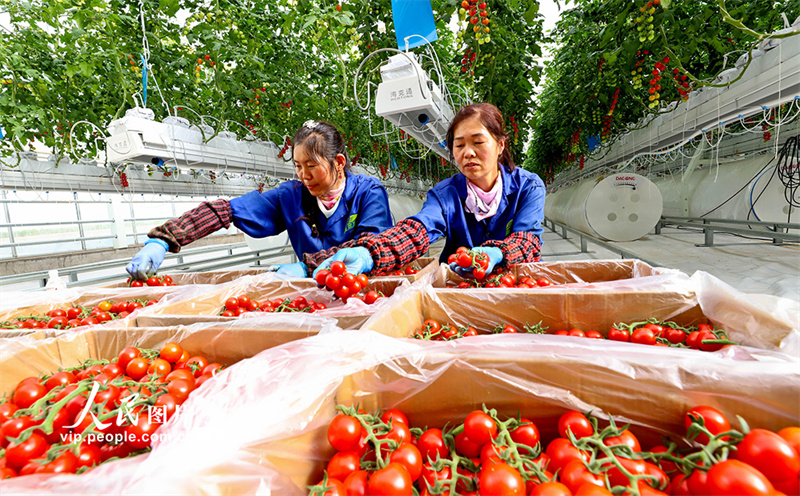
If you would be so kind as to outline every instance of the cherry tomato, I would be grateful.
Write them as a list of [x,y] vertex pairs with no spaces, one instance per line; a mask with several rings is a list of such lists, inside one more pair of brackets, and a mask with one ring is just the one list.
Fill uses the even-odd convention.
[[536,425],[530,420],[522,418],[520,422],[527,425],[521,425],[512,431],[510,433],[512,440],[519,445],[518,449],[522,449],[521,453],[525,454],[526,448],[532,456],[535,446],[540,442],[540,434]]
[[336,261],[331,264],[330,271],[333,276],[339,277],[343,275],[346,271],[346,266],[342,261]]
[[376,471],[369,477],[368,484],[368,493],[377,495],[392,496],[396,495],[409,496],[413,495],[413,483],[410,475],[406,467],[399,463],[394,462],[388,464],[382,469]]
[[40,435],[34,432],[24,441],[20,443],[10,443],[6,449],[5,455],[6,465],[15,470],[19,470],[29,462],[34,459],[39,457],[46,452],[49,447],[44,438]]
[[650,345],[655,345],[656,341],[656,337],[654,332],[650,329],[645,327],[641,327],[634,330],[630,337],[630,342],[639,344]]
[[380,296],[376,291],[372,290],[370,290],[365,294],[364,298],[364,302],[367,304],[372,304],[380,298]]
[[789,443],[798,454],[800,454],[800,427],[793,426],[784,428],[776,433]]
[[133,359],[128,363],[125,369],[128,376],[137,381],[146,375],[147,371],[149,365],[146,359],[145,359],[140,356]]
[[232,311],[236,311],[239,307],[239,300],[236,298],[227,298],[224,305],[227,310]]
[[169,363],[176,363],[181,357],[183,353],[183,349],[180,345],[176,343],[171,342],[165,344],[161,349],[159,353],[160,358],[164,359]]
[[176,379],[169,382],[167,387],[168,393],[173,396],[178,404],[183,404],[195,387],[195,385],[184,379]]
[[563,468],[559,475],[559,481],[565,485],[574,492],[585,483],[589,483],[596,486],[601,487],[605,486],[603,475],[591,473],[582,460],[572,460]]
[[134,358],[141,357],[141,352],[138,348],[132,347],[128,347],[123,349],[118,356],[118,363],[120,367],[124,370],[127,366]]
[[360,467],[360,456],[354,451],[339,451],[332,456],[327,465],[327,469],[328,476],[341,481],[346,479],[349,475]]
[[338,415],[331,420],[326,434],[332,447],[338,451],[345,451],[356,450],[362,436],[365,432],[358,419],[355,417],[347,415]]
[[464,456],[469,458],[473,458],[479,456],[481,452],[482,445],[474,443],[468,439],[466,435],[463,432],[455,436],[455,443],[456,449],[458,453]]
[[464,432],[468,439],[475,444],[482,445],[492,440],[497,435],[497,426],[493,418],[481,410],[476,410],[468,414],[464,422]]
[[767,478],[760,472],[748,464],[737,460],[726,460],[716,464],[708,471],[706,483],[712,494],[721,496],[728,495],[768,495],[773,493],[774,488]]
[[606,446],[623,445],[629,446],[633,452],[641,452],[641,446],[636,436],[627,429],[626,429],[621,432],[619,436],[607,437],[603,441]]
[[571,431],[574,437],[577,439],[590,436],[594,433],[594,428],[586,416],[580,412],[572,410],[562,414],[558,422],[558,431],[560,436],[564,438],[569,438],[567,432]]
[[147,370],[147,377],[160,377],[164,376],[169,373],[172,369],[170,362],[160,358],[154,360],[149,366]]
[[35,402],[46,395],[47,391],[46,387],[38,382],[30,382],[17,386],[14,393],[13,398],[14,403],[20,408],[28,408]]
[[389,459],[391,463],[399,463],[407,469],[412,482],[416,481],[420,477],[422,466],[423,458],[418,448],[409,442],[407,442],[402,444],[395,450],[391,453]]
[[[730,430],[731,428],[729,421],[720,411],[712,407],[700,405],[690,409],[685,415],[684,422],[687,433],[694,420],[701,419],[706,429],[713,435],[717,435]],[[701,433],[695,438],[698,443],[705,444],[709,443],[709,437],[705,434]]]
[[368,478],[368,473],[364,470],[359,469],[353,472],[342,482],[347,496],[367,496]]
[[525,496],[525,483],[522,477],[518,471],[505,463],[496,463],[481,470],[479,481],[479,485],[482,494],[491,495],[516,496]]
[[628,342],[630,339],[630,335],[629,331],[625,329],[611,328],[608,332],[608,339],[611,340],[623,342]]
[[251,300],[248,295],[244,294],[241,294],[243,295],[238,296],[237,300],[238,304],[238,307],[242,308],[246,308],[249,303]]
[[780,481],[792,479],[797,480],[800,475],[800,456],[782,437],[775,433],[764,429],[752,429],[736,446],[736,451],[732,452],[735,458],[750,465],[759,471],[773,483]]
[[436,428],[432,428],[423,432],[417,441],[417,445],[421,454],[422,460],[428,462],[429,460],[434,462],[438,459],[444,459],[448,457],[449,451],[445,443],[441,429]]
[[570,460],[577,459],[588,460],[587,455],[571,444],[570,440],[563,438],[556,438],[547,445],[546,452],[550,459],[547,469],[553,472],[562,469]]

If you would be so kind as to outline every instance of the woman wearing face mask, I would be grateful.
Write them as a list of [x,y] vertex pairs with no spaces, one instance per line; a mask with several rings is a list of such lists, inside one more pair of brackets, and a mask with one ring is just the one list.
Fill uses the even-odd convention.
[[[350,162],[345,143],[336,127],[324,121],[307,121],[294,137],[293,157],[298,179],[284,182],[274,189],[262,193],[255,191],[229,201],[222,199],[204,203],[179,217],[151,230],[145,246],[136,254],[126,268],[133,278],[144,279],[162,263],[167,250],[177,253],[182,246],[233,224],[248,235],[258,238],[268,237],[286,231],[298,258],[350,242],[367,233],[378,233],[392,227],[387,192],[375,177],[349,173]],[[306,265],[302,262],[280,265],[277,272],[299,277],[307,277]]]
[[[355,247],[323,251],[307,258],[310,267],[318,263],[317,271],[329,267],[332,261],[344,261],[350,273],[373,272],[378,273],[399,268],[424,254],[432,242],[445,235],[447,239],[440,261],[444,262],[458,247],[463,246],[486,253],[489,259],[488,273],[501,262],[507,265],[539,261],[541,242],[545,188],[543,182],[536,174],[517,168],[507,148],[503,116],[493,104],[483,103],[466,106],[457,113],[448,129],[447,144],[460,172],[431,188],[421,211],[379,235],[365,237],[355,242]],[[463,275],[471,275],[472,268],[458,270]]]

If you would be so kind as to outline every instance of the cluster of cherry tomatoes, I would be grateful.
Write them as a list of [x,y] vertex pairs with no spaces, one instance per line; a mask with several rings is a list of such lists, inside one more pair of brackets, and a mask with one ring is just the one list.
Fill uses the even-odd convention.
[[685,432],[676,433],[696,442],[692,446],[681,439],[681,446],[669,439],[644,451],[639,440],[626,426],[618,427],[612,417],[606,427],[600,428],[598,419],[573,410],[560,415],[557,425],[558,437],[545,442],[536,423],[521,415],[501,421],[495,410],[484,409],[471,411],[462,422],[450,428],[416,428],[411,425],[406,414],[396,409],[373,415],[353,408],[338,406],[342,413],[331,420],[327,432],[328,441],[337,453],[328,461],[322,482],[309,487],[310,495],[431,495],[438,494],[468,496],[486,495],[551,496],[632,494],[637,496],[732,494],[798,494],[800,469],[800,427],[787,427],[777,433],[743,426],[742,431],[733,430],[722,413],[710,406],[696,406],[684,414]]
[[160,286],[178,286],[174,282],[172,277],[168,275],[162,276],[158,276],[154,275],[149,277],[145,280],[134,279],[129,277],[126,282],[129,287],[142,287],[147,286],[151,287]]
[[334,292],[335,296],[342,299],[345,303],[351,298],[359,299],[367,304],[372,304],[376,301],[384,296],[381,292],[373,290],[368,291],[360,296],[361,291],[368,286],[369,282],[368,277],[364,274],[355,275],[347,272],[345,264],[340,261],[336,261],[331,264],[330,270],[322,269],[314,276],[317,283],[320,288],[326,288]]
[[269,313],[280,312],[303,312],[314,313],[315,311],[327,309],[327,305],[312,300],[308,300],[302,296],[298,296],[293,299],[285,298],[279,298],[272,300],[265,300],[261,302],[251,298],[247,294],[242,294],[237,297],[232,297],[227,299],[224,304],[224,308],[218,314],[225,317],[236,317],[246,312],[265,312]]
[[412,275],[416,274],[421,270],[419,266],[415,264],[416,265],[410,265],[402,269],[399,269],[395,271],[391,271],[379,274],[382,276],[399,276]]
[[460,289],[485,288],[535,288],[551,286],[557,284],[546,278],[535,279],[527,276],[523,276],[518,279],[512,272],[504,272],[500,269],[492,271],[483,281],[473,280],[468,280],[462,281],[453,287]]
[[482,252],[473,250],[466,247],[462,246],[456,249],[456,253],[449,255],[448,260],[448,264],[455,263],[462,268],[472,268],[472,275],[478,280],[484,279],[489,262],[489,256]]
[[159,351],[128,347],[112,360],[88,360],[79,367],[61,369],[51,375],[25,378],[0,402],[0,479],[39,473],[81,473],[111,458],[122,458],[149,450],[159,428],[177,413],[190,394],[223,368],[219,363],[210,363],[204,356],[192,356],[177,343],[167,343]]
[[143,299],[133,299],[124,301],[105,300],[92,307],[77,305],[71,307],[54,309],[49,311],[44,315],[37,315],[19,316],[7,321],[0,322],[0,328],[9,329],[41,329],[45,328],[66,329],[90,325],[101,324],[113,320],[124,318],[138,309],[158,303],[156,299],[147,300]]
[[[594,329],[585,331],[576,328],[555,330],[552,335],[558,335],[596,339],[602,339],[648,345],[688,348],[711,352],[736,344],[728,338],[725,332],[708,324],[700,324],[695,327],[684,327],[674,322],[665,322],[654,319],[630,324],[616,324],[607,332],[607,338]],[[441,323],[434,319],[426,319],[420,329],[416,330],[411,337],[424,340],[449,340],[478,335],[477,331],[472,325],[456,326],[449,323]],[[548,329],[539,325],[524,325],[521,331],[509,324],[500,324],[491,330],[492,334],[526,333],[539,334],[546,334]]]

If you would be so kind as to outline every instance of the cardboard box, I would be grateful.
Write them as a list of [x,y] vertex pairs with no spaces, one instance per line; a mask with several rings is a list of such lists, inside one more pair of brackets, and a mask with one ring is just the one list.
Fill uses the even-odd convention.
[[[731,419],[740,414],[751,426],[776,430],[800,422],[796,398],[800,397],[800,372],[794,362],[767,351],[757,360],[741,347],[736,367],[730,367],[730,361],[717,355],[698,361],[696,353],[684,354],[684,350],[647,348],[639,351],[620,343],[582,341],[568,348],[555,336],[485,336],[458,343],[425,343],[393,340],[375,333],[353,332],[318,337],[288,345],[280,350],[293,358],[280,369],[286,388],[317,393],[283,410],[281,423],[254,435],[239,458],[222,462],[216,470],[239,469],[230,482],[244,482],[243,456],[258,453],[260,458],[250,470],[275,494],[301,494],[306,485],[318,482],[333,451],[326,439],[327,425],[336,414],[335,405],[359,406],[368,411],[398,408],[405,412],[413,426],[442,427],[462,421],[469,412],[484,405],[497,410],[502,419],[521,414],[538,425],[545,443],[555,437],[558,417],[567,410],[592,411],[600,417],[611,415],[622,425],[629,422],[645,448],[658,442],[662,433],[680,439],[685,411],[699,403],[716,407]],[[263,403],[246,407],[258,411],[286,393],[280,387],[262,399]],[[268,352],[258,358],[271,359]],[[259,380],[270,382],[269,375]],[[314,347],[304,346],[313,340]]]
[[[17,317],[33,315],[44,316],[48,311],[56,309],[65,309],[79,305],[86,307],[94,306],[103,301],[160,300],[168,295],[174,295],[186,290],[175,287],[144,287],[140,288],[113,289],[93,288],[78,290],[52,291],[15,295],[15,305],[9,305],[0,310],[0,321],[12,320]],[[116,325],[120,325],[119,321]]]
[[258,278],[249,278],[225,285],[194,295],[187,293],[138,314],[134,324],[140,327],[153,327],[173,325],[187,325],[199,322],[224,322],[249,318],[260,314],[253,312],[240,317],[223,317],[219,315],[226,299],[246,294],[252,299],[260,301],[279,298],[292,298],[302,295],[308,299],[329,305],[327,309],[313,314],[336,319],[340,328],[347,329],[359,329],[374,312],[388,304],[388,300],[398,289],[409,284],[404,278],[385,278],[372,280],[366,290],[378,290],[386,295],[387,299],[382,299],[370,306],[354,300],[345,305],[340,300],[334,299],[332,291],[320,289],[312,279],[293,279],[281,280]]
[[[654,268],[641,260],[620,260],[582,261],[544,262],[512,265],[510,269],[517,279],[526,276],[537,280],[544,277],[556,285],[587,283],[589,284],[681,273],[677,270],[664,268]],[[433,286],[438,288],[453,287],[466,280],[444,266],[437,271],[432,280]],[[552,287],[532,289],[552,289]]]
[[372,330],[395,337],[410,337],[427,318],[460,326],[472,325],[481,333],[488,333],[499,324],[510,324],[521,330],[525,324],[533,325],[540,323],[550,334],[560,329],[578,328],[585,331],[593,329],[605,335],[614,323],[630,323],[651,318],[674,321],[685,326],[708,321],[700,309],[693,292],[673,290],[657,291],[580,291],[550,290],[537,292],[525,289],[501,288],[464,290],[453,289],[414,288],[369,319],[362,328]]
[[94,327],[81,332],[67,330],[57,331],[57,335],[26,342],[16,340],[0,342],[0,391],[11,392],[18,382],[27,377],[53,373],[60,368],[77,366],[87,359],[111,359],[117,357],[120,351],[129,346],[158,349],[168,342],[179,342],[192,356],[201,355],[214,362],[228,366],[255,355],[264,350],[296,340],[315,335],[324,329],[328,331],[335,327],[334,320],[308,315],[295,319],[243,319],[238,321],[152,328]]

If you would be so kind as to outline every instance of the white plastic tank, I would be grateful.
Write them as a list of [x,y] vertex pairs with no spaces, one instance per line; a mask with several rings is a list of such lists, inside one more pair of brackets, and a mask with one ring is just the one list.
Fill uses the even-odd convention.
[[588,234],[612,241],[632,241],[640,238],[652,230],[662,215],[663,201],[661,193],[654,183],[641,175],[624,172],[606,177],[588,179],[571,186],[546,195],[545,215],[552,220],[565,224]]

